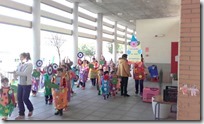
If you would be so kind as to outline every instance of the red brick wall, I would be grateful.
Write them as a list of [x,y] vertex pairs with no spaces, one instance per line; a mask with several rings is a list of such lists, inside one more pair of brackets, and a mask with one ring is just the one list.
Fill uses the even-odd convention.
[[[200,39],[200,0],[181,0],[181,20],[180,41],[180,52],[179,73],[179,88],[183,86],[183,84],[187,84],[190,88],[192,85],[196,85],[200,92]],[[184,96],[180,89],[179,91],[178,96],[178,107],[177,120],[199,120],[201,119],[200,114],[200,93],[196,96],[192,96],[189,94]]]

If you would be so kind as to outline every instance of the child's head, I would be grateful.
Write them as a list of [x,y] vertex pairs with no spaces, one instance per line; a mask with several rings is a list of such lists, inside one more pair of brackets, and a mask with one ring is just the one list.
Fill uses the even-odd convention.
[[109,75],[109,71],[105,71],[104,74],[105,75]]
[[57,76],[62,76],[63,70],[63,68],[58,68],[57,71]]
[[9,82],[8,78],[5,77],[1,79],[1,85],[4,87],[8,87],[9,86]]

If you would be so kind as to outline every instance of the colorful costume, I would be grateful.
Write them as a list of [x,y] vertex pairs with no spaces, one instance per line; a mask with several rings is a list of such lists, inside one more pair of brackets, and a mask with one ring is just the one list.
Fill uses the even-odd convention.
[[[139,94],[142,98],[143,92],[143,84],[145,77],[145,70],[143,62],[137,62],[136,64],[135,62],[133,73],[133,77],[135,80],[135,94],[138,94],[139,92]],[[139,91],[139,86],[140,88],[140,94]]]
[[53,99],[51,89],[51,85],[52,85],[50,76],[47,74],[46,73],[43,77],[45,89],[44,91],[45,97],[45,103],[47,104],[49,101],[49,104],[52,104]]
[[32,74],[32,92],[33,96],[36,96],[37,93],[39,88],[40,76],[40,71],[39,71],[36,69],[35,68]]
[[140,65],[143,63],[141,62],[137,63],[136,63],[133,71],[135,72],[133,72],[134,76],[134,79],[137,80],[144,80],[145,78],[145,69],[143,65]]
[[60,87],[58,88],[52,88],[52,91],[54,102],[55,107],[58,111],[58,113],[59,111],[61,116],[62,114],[62,110],[67,107],[68,102],[67,97],[68,88],[66,79],[65,75],[61,76],[62,77],[58,76],[57,76],[53,78],[53,83],[57,84]]
[[10,116],[16,106],[16,103],[14,95],[14,90],[10,87],[2,87],[0,90],[0,116],[2,116],[6,117]]
[[85,88],[85,84],[88,78],[88,74],[89,70],[87,66],[83,64],[83,65],[80,66],[79,69],[80,67],[79,77],[79,81],[83,88]]
[[115,96],[117,92],[117,86],[118,80],[117,75],[113,75],[111,76],[110,77],[110,91],[112,96]]
[[98,95],[101,95],[102,94],[101,87],[102,82],[102,78],[103,74],[102,76],[98,71],[97,76],[98,74],[97,79],[97,85]]
[[92,85],[93,86],[95,86],[96,82],[97,74],[98,63],[96,62],[91,62],[93,63],[89,64],[89,78],[91,79]]
[[109,84],[110,86],[109,77],[108,75],[104,75],[102,78],[102,85],[101,86],[102,94],[104,98],[105,99],[109,97],[110,89],[110,88]]

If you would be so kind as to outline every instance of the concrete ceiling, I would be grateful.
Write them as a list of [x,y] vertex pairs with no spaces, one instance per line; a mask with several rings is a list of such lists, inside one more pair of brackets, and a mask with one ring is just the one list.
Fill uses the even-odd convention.
[[[149,19],[158,18],[173,17],[180,16],[180,6],[181,0],[102,0],[102,3],[95,2],[98,0],[68,0],[66,1],[73,2],[79,2],[79,6],[94,13],[103,13],[104,17],[105,17],[113,21],[118,21],[119,24],[126,25],[133,28],[135,27],[135,21],[139,19]],[[122,13],[122,15],[118,15],[118,13]],[[135,20],[131,23],[130,20]]]

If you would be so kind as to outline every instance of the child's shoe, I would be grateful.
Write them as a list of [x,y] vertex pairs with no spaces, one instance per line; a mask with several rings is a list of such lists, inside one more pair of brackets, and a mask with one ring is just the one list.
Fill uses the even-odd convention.
[[62,116],[63,114],[63,109],[60,109],[59,111],[59,115]]
[[3,117],[2,119],[3,121],[7,120],[7,117]]
[[53,113],[56,115],[60,115],[58,114],[60,113],[58,109],[57,112]]

